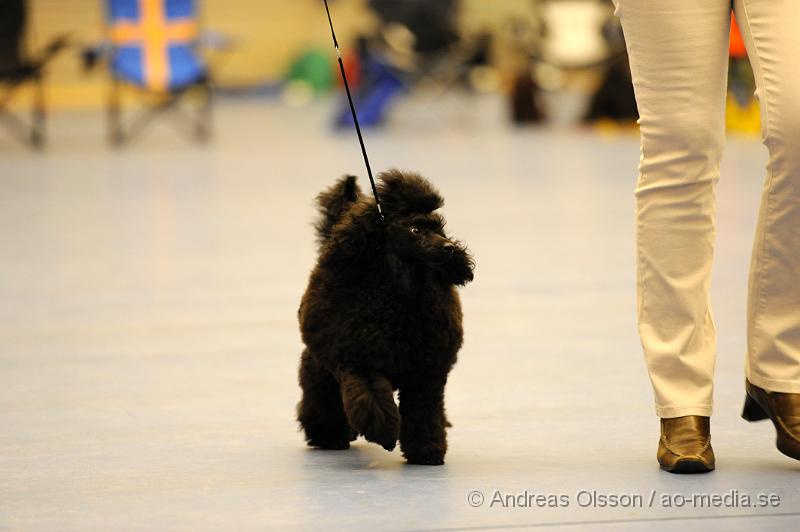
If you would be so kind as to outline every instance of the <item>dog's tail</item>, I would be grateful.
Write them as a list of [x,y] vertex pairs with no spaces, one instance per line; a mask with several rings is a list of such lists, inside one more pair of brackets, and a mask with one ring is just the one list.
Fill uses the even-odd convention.
[[318,242],[321,244],[327,241],[330,236],[333,226],[338,222],[345,211],[355,202],[356,202],[361,194],[361,190],[356,183],[356,176],[348,175],[341,178],[331,187],[323,191],[317,196],[316,201],[320,216],[315,225]]
[[379,444],[387,450],[393,450],[399,437],[400,425],[400,414],[397,406],[394,401],[392,385],[386,377],[377,373],[364,373],[348,371],[343,371],[340,380],[340,385],[344,409],[350,425],[369,441]]

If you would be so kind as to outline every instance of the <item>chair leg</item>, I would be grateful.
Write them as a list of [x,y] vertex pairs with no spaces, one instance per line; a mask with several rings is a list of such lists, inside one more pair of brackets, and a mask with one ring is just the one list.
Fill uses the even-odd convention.
[[109,100],[108,113],[108,135],[109,141],[112,145],[117,146],[122,145],[125,139],[122,125],[121,108],[121,98],[119,85],[116,81],[112,81]]
[[44,90],[44,82],[40,74],[35,80],[34,93],[34,98],[32,110],[32,121],[30,129],[30,142],[33,147],[38,149],[43,147],[46,139],[45,133],[46,121],[45,99]]
[[203,94],[203,100],[197,112],[197,117],[195,123],[194,133],[197,140],[203,142],[209,140],[211,136],[212,116],[212,89],[210,83],[206,83],[202,86]]

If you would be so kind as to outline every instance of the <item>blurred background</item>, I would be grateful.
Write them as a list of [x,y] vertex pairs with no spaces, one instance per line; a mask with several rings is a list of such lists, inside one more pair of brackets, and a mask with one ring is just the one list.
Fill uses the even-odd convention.
[[[455,95],[477,95],[496,102],[494,121],[510,124],[564,124],[591,123],[631,125],[637,118],[624,41],[610,0],[330,0],[361,119],[366,126],[392,126],[398,119],[403,102],[426,97],[434,107]],[[341,85],[321,2],[317,0],[185,0],[143,1],[138,13],[136,0],[3,0],[0,85],[6,91],[20,83],[18,68],[27,66],[43,86],[33,101],[41,113],[110,107],[109,86],[111,78],[149,92],[181,91],[205,75],[220,105],[233,98],[253,97],[288,106],[307,106],[319,100],[336,98]],[[758,109],[752,100],[753,80],[735,23],[732,28],[728,127],[748,134],[758,131]],[[196,60],[196,78],[170,79],[171,86],[160,86],[152,79],[155,66],[147,57],[165,53],[158,32],[123,35],[126,26],[162,28],[170,45],[185,45],[192,57],[170,58],[167,76],[175,76]],[[17,96],[0,100],[5,109],[25,112],[32,100]],[[341,127],[350,123],[340,101],[331,113],[330,124]],[[182,35],[172,31],[189,20],[193,27]],[[458,116],[438,114],[437,120],[457,121]],[[147,72],[138,78],[129,71],[139,68]],[[44,117],[32,117],[44,127]]]
[[[583,521],[642,521],[625,529],[646,531],[654,519],[682,531],[688,518],[704,529],[766,526],[764,520],[713,521],[706,509],[475,509],[464,498],[472,489],[573,493],[579,489],[677,492],[778,491],[788,511],[797,506],[796,474],[773,449],[768,425],[743,427],[740,418],[748,262],[767,153],[760,144],[752,76],[736,27],[732,26],[728,112],[729,137],[718,194],[719,235],[713,288],[719,344],[714,443],[721,469],[692,483],[660,475],[654,459],[658,430],[635,324],[633,193],[640,153],[636,114],[624,41],[609,0],[328,0],[375,173],[394,167],[421,172],[443,193],[448,232],[467,243],[477,261],[476,279],[461,291],[466,340],[448,384],[449,450],[444,468],[405,467],[402,457],[360,440],[345,454],[306,449],[294,418],[301,344],[296,312],[315,258],[313,198],[342,174],[357,174],[362,190],[368,190],[363,162],[342,89],[323,0],[0,0],[0,530],[320,529],[487,529],[561,523],[565,530],[584,530]],[[788,516],[770,521],[777,530],[791,529]]]

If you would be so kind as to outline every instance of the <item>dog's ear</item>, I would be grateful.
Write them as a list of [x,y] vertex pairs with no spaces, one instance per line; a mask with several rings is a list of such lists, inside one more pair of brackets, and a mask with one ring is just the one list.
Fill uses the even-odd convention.
[[341,220],[342,216],[350,207],[354,203],[358,200],[361,195],[361,191],[356,182],[356,176],[348,175],[341,178],[331,187],[325,190],[317,196],[316,201],[320,216],[315,225],[318,240],[321,244],[329,239],[333,226]]
[[418,174],[393,170],[380,174],[381,183],[378,189],[380,200],[387,208],[387,212],[400,214],[417,213],[427,214],[443,206],[444,200],[436,189],[424,178]]
[[377,259],[382,240],[383,233],[379,214],[373,200],[362,197],[351,205],[342,215],[340,219],[331,226],[327,239],[321,242],[319,262],[336,271],[343,271],[351,266],[355,261],[364,260],[374,263]]

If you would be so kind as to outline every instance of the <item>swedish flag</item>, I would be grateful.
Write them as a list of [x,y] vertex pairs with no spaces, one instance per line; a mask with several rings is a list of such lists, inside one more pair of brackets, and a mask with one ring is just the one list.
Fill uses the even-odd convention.
[[176,90],[194,83],[206,75],[205,64],[195,51],[198,35],[198,16],[194,0],[107,0],[107,12],[109,37],[114,49],[112,68],[114,75],[127,82],[157,91]]

